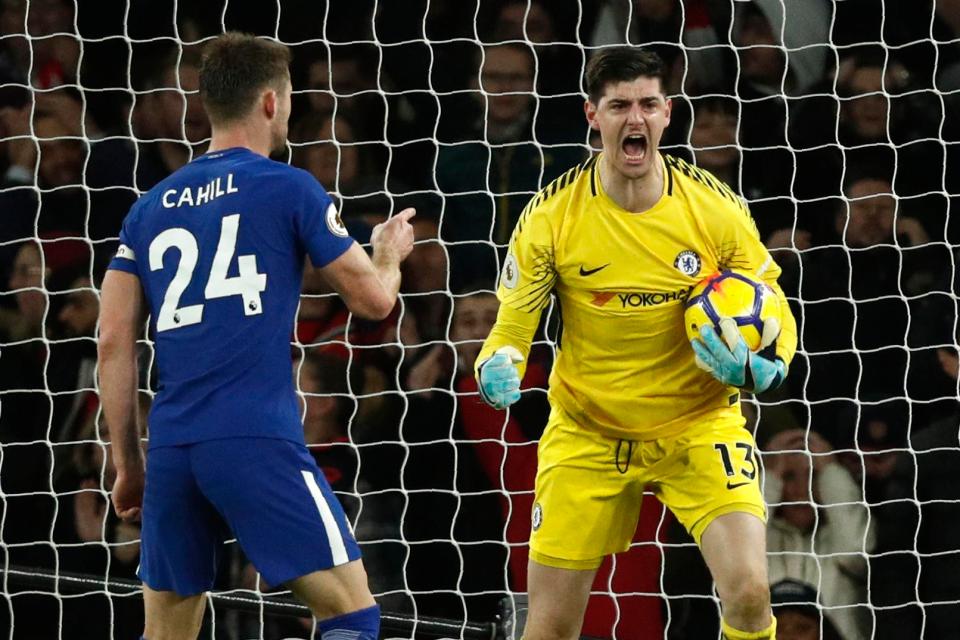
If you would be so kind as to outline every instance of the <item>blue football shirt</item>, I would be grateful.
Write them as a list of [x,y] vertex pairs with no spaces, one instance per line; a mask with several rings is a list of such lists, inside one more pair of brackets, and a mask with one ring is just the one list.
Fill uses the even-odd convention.
[[303,442],[302,425],[293,381],[290,343],[301,286],[305,254],[320,268],[343,254],[353,244],[329,195],[310,174],[239,147],[200,156],[156,185],[133,205],[122,226],[119,249],[108,267],[138,275],[151,313],[150,329],[155,343],[159,385],[149,418],[150,447],[169,446],[230,437],[259,436]]

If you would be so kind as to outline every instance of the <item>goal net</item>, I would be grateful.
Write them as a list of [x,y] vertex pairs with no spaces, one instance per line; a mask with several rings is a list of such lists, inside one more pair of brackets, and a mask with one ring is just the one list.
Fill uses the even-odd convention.
[[[760,234],[783,271],[780,280],[799,324],[800,343],[785,386],[742,405],[761,454],[772,599],[782,625],[814,625],[825,639],[960,637],[960,490],[953,477],[960,464],[955,246],[959,230],[949,214],[958,194],[960,121],[960,4],[954,0],[492,0],[205,2],[3,0],[0,4],[0,438],[0,634],[10,638],[138,638],[144,624],[137,571],[139,527],[117,520],[108,502],[114,475],[95,374],[99,288],[125,213],[140,194],[205,150],[211,133],[196,91],[202,44],[226,30],[242,30],[285,43],[292,50],[293,110],[285,161],[310,172],[334,195],[349,232],[366,244],[375,225],[406,206],[416,206],[416,247],[405,264],[400,303],[388,319],[377,324],[353,318],[316,272],[308,268],[291,345],[307,443],[353,523],[388,637],[518,637],[526,614],[528,536],[535,521],[533,490],[539,437],[548,418],[547,381],[562,325],[558,306],[550,304],[535,338],[519,404],[503,413],[481,403],[471,369],[498,310],[494,290],[512,229],[531,196],[602,146],[584,122],[582,75],[593,52],[623,43],[652,48],[665,60],[664,88],[673,105],[661,150],[710,171],[748,201]],[[719,600],[693,539],[649,493],[630,550],[605,560],[594,583],[582,630],[585,638],[719,638]],[[200,634],[205,638],[308,638],[314,623],[281,587],[264,583],[234,540],[226,540]],[[157,386],[151,337],[140,340],[140,412],[143,425]]]

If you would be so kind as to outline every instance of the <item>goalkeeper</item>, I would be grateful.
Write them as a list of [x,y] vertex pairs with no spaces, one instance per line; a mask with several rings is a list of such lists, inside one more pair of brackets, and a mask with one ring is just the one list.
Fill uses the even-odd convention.
[[[776,623],[771,613],[766,561],[765,508],[759,486],[756,447],[740,412],[740,392],[761,393],[782,383],[796,346],[796,325],[776,280],[780,271],[759,239],[756,227],[743,201],[713,175],[658,152],[658,142],[670,121],[671,103],[663,93],[663,63],[655,54],[626,46],[601,50],[587,65],[585,117],[602,138],[603,153],[572,169],[535,195],[516,224],[500,277],[498,318],[478,357],[477,373],[482,397],[497,409],[517,401],[524,364],[541,313],[553,292],[562,311],[562,328],[549,391],[551,414],[539,447],[528,573],[529,613],[524,640],[577,638],[596,570],[606,555],[627,550],[636,527],[643,489],[648,486],[695,538],[714,579],[722,605],[722,631],[728,640],[774,639]],[[694,352],[684,334],[683,309],[689,288],[709,273],[732,267],[749,270],[775,288],[784,310],[781,328],[774,319],[765,328],[765,349],[751,354],[736,331],[704,330]]]

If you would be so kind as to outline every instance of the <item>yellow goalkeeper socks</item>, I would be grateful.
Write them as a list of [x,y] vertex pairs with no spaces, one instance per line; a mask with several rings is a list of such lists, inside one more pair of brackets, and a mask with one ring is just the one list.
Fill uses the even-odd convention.
[[776,636],[776,617],[771,617],[771,625],[762,631],[741,631],[730,626],[725,620],[721,619],[723,637],[727,640],[775,640]]

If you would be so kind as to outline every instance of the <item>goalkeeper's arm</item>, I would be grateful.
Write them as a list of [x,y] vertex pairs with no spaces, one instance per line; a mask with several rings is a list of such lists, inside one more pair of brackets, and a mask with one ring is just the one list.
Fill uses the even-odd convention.
[[539,322],[540,313],[519,311],[501,303],[498,313],[497,321],[484,343],[475,363],[475,371],[481,396],[490,405],[498,409],[504,409],[520,399],[519,387],[526,368],[526,363],[533,337]]

